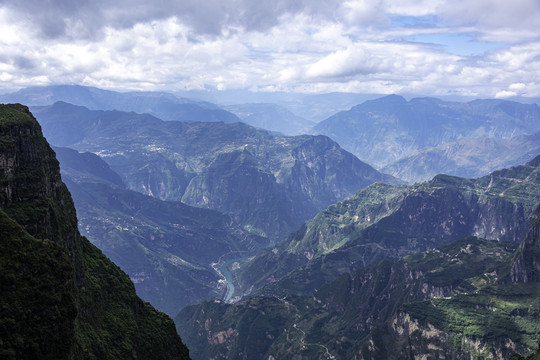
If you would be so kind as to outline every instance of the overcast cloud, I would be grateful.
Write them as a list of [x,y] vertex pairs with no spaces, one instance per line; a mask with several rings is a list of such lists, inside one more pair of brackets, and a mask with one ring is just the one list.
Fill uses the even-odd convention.
[[4,92],[27,86],[57,84],[76,84],[123,90],[239,89],[315,92],[347,91],[366,93],[410,93],[433,96],[450,94],[483,97],[540,96],[540,0],[454,0],[450,1],[436,0],[277,0],[270,2],[251,0],[148,0],[86,1],[62,0],[0,0],[0,91]]

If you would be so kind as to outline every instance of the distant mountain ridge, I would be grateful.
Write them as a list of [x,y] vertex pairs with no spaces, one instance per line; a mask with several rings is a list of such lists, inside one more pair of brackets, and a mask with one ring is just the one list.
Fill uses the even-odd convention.
[[71,147],[83,152],[88,151],[98,154],[123,178],[127,188],[165,200],[183,201],[187,204],[214,209],[231,215],[235,221],[256,234],[276,240],[294,230],[321,209],[376,181],[397,182],[395,178],[380,173],[342,149],[326,136],[312,136],[280,137],[241,123],[225,124],[220,122],[192,123],[175,121],[165,122],[149,115],[111,111],[91,111],[85,108],[60,102],[50,106],[32,108],[50,142],[58,146]]
[[531,160],[540,153],[540,131],[533,134],[516,136],[505,139],[481,138],[469,138],[422,149],[411,154],[383,168],[383,172],[391,174],[410,183],[429,180],[434,176],[441,173],[458,175],[464,177],[479,177],[499,168],[505,168],[522,164]]
[[221,121],[229,123],[240,121],[236,116],[211,103],[183,98],[170,93],[162,92],[119,92],[90,87],[71,85],[54,85],[56,86],[33,87],[25,88],[14,93],[0,95],[0,102],[12,103],[17,102],[32,106],[46,106],[61,101],[86,107],[92,110],[115,110],[150,114],[167,121]]
[[467,103],[449,102],[433,98],[415,98],[409,101],[398,95],[390,95],[374,100],[367,101],[348,110],[334,115],[316,125],[310,133],[327,135],[360,159],[378,167],[382,168],[425,148],[469,138],[481,138],[504,139],[520,135],[533,134],[540,131],[540,108],[535,104],[524,104],[503,100],[475,100]]
[[294,135],[305,134],[309,128],[313,127],[315,123],[294,114],[285,108],[275,104],[265,103],[249,103],[245,104],[228,105],[223,108],[235,114],[244,122],[250,125],[264,129],[281,133],[287,135]]
[[[189,97],[214,101],[220,106],[201,100],[194,100],[164,92],[117,92],[82,86],[57,85],[22,89],[15,93],[0,95],[0,101],[15,102],[42,106],[61,101],[84,106],[92,110],[116,110],[150,114],[167,121],[243,122],[253,126],[288,135],[296,135],[304,133],[327,135],[361,160],[408,182],[423,181],[441,173],[465,177],[478,177],[502,167],[514,166],[530,160],[537,154],[540,129],[539,107],[535,104],[525,104],[499,99],[475,100],[467,102],[451,102],[429,97],[406,100],[397,94],[387,96],[345,93],[315,94],[253,93],[246,91],[231,91],[220,93],[206,91],[180,92]],[[504,153],[504,160],[494,154]]]

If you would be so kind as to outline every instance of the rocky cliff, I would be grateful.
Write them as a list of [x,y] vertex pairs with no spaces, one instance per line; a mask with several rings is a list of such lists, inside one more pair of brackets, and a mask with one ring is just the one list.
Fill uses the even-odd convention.
[[510,277],[513,283],[521,282],[525,283],[532,282],[540,282],[540,207],[533,217],[531,226],[525,239],[521,244],[511,264]]
[[[286,357],[292,354],[299,359],[325,358],[346,359],[402,359],[435,358],[469,359],[483,356],[487,359],[507,359],[516,352],[528,353],[534,348],[540,336],[537,319],[539,309],[538,282],[526,285],[497,286],[497,279],[504,274],[505,268],[514,255],[516,244],[503,243],[472,238],[465,238],[422,253],[412,254],[396,262],[385,261],[371,265],[352,274],[345,274],[308,295],[263,296],[251,297],[233,305],[210,301],[184,310],[175,318],[180,332],[192,349],[194,359],[235,357],[256,358],[255,353],[264,354],[264,359]],[[221,334],[223,341],[211,341]],[[251,336],[251,342],[247,345],[243,339]]]
[[42,134],[40,126],[24,105],[0,105],[0,215],[1,251],[0,331],[1,335],[0,352],[4,359],[189,359],[188,351],[178,336],[170,319],[139,299],[129,278],[78,232],[75,210],[70,195],[61,179],[58,162]]

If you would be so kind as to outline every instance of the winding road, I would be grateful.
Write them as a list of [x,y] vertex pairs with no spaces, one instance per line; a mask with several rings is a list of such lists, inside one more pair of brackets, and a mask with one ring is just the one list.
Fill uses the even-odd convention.
[[[300,329],[296,323],[294,323],[293,328],[301,333],[300,341],[301,349],[304,349],[309,346],[313,346],[323,348],[325,351],[325,355],[328,359],[333,360],[337,359],[329,352],[329,350],[327,347],[321,344],[315,343],[309,343],[305,342],[306,334],[304,330]],[[278,300],[284,303],[289,309],[294,308],[295,314],[294,313],[295,319],[299,319],[300,317],[298,308],[293,304],[289,302],[283,298],[279,298],[278,296],[273,296]],[[287,334],[287,341],[294,342],[289,338],[289,334]]]

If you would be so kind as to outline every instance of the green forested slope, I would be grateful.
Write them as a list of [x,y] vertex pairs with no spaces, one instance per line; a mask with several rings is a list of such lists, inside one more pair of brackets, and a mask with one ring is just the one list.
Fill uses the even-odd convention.
[[257,288],[269,284],[266,289],[269,293],[288,291],[298,293],[309,292],[346,271],[351,271],[382,259],[397,259],[409,253],[427,250],[450,241],[470,236],[476,236],[493,240],[519,242],[526,234],[529,219],[540,199],[540,155],[527,164],[494,172],[487,176],[476,179],[439,175],[430,181],[409,186],[398,185],[374,184],[329,207],[304,224],[297,232],[274,248],[262,252],[237,271],[241,289]]
[[43,136],[39,125],[25,106],[16,104],[0,106],[0,230],[2,246],[1,260],[2,288],[0,299],[2,306],[0,351],[6,359],[32,359],[37,358],[60,359],[189,359],[188,351],[176,333],[172,320],[139,299],[129,278],[78,232],[75,210],[69,193],[61,180],[58,162]]

